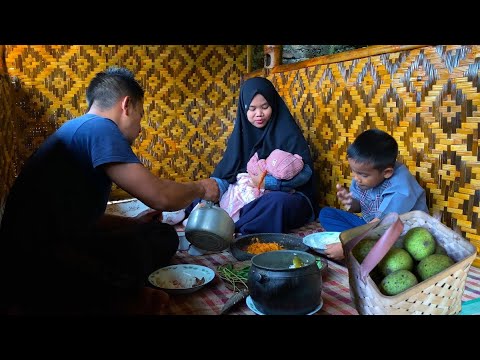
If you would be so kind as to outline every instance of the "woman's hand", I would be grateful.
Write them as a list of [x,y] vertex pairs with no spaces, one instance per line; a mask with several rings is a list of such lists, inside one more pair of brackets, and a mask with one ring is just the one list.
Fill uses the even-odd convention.
[[257,174],[249,174],[252,181],[252,186],[259,189],[264,189],[265,187],[265,182],[266,170],[262,170],[259,165]]

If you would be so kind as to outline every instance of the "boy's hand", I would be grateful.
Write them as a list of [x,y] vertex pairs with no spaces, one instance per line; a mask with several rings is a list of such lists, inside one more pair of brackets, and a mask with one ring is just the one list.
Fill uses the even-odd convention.
[[344,187],[340,184],[336,184],[337,193],[337,197],[340,202],[347,212],[351,209],[352,205],[352,193],[350,192]]
[[342,260],[344,259],[343,248],[341,243],[333,243],[335,244],[330,244],[326,245],[325,255],[329,258],[336,261]]

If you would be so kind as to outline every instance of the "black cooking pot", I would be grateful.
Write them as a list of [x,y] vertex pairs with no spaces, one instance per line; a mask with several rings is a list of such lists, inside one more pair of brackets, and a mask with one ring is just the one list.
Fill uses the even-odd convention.
[[[307,314],[317,308],[321,304],[322,281],[321,272],[316,263],[315,257],[307,252],[292,250],[280,250],[263,253],[253,256],[247,283],[251,298],[256,308],[265,314],[276,315],[302,315]],[[295,255],[300,259],[303,266],[294,268],[294,260]]]

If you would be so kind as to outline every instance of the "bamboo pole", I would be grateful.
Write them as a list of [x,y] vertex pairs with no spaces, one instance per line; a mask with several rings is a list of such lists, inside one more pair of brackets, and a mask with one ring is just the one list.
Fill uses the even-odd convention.
[[253,46],[251,45],[247,45],[247,71],[249,74],[252,70],[253,58]]
[[0,45],[0,74],[6,74],[8,73],[6,65],[6,58],[5,60],[6,54],[6,46],[4,45]]
[[267,69],[271,69],[278,66],[282,64],[282,45],[264,45],[264,67]]

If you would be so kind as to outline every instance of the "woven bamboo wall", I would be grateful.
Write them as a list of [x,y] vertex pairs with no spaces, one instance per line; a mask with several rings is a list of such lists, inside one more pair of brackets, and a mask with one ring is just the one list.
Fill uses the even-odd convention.
[[[6,64],[10,77],[18,80],[15,98],[17,117],[6,116],[23,135],[17,151],[19,166],[37,148],[46,137],[67,120],[80,115],[86,111],[85,90],[94,74],[112,65],[124,66],[135,72],[145,89],[145,116],[142,122],[142,133],[133,146],[135,152],[146,166],[155,174],[161,177],[183,181],[208,177],[223,153],[228,135],[232,132],[236,111],[236,102],[242,74],[246,72],[247,58],[246,46],[70,46],[6,46]],[[115,187],[112,198],[121,198],[127,195]]]
[[274,83],[301,126],[312,147],[316,167],[320,180],[319,185],[322,205],[339,206],[336,196],[335,184],[339,182],[349,186],[351,182],[350,172],[346,158],[346,149],[359,133],[371,127],[379,128],[392,134],[399,143],[400,158],[407,166],[427,192],[427,200],[432,213],[443,212],[442,221],[451,228],[462,231],[464,236],[480,250],[480,155],[479,151],[480,139],[480,45],[467,46],[435,46],[374,56],[281,72],[273,72],[268,76]]
[[[394,52],[280,72],[269,75],[297,119],[311,145],[319,179],[320,202],[324,205],[337,206],[334,186],[338,182],[350,185],[350,172],[346,158],[346,148],[361,131],[376,126],[391,133],[400,145],[400,157],[427,192],[428,202],[432,212],[443,212],[442,221],[451,228],[461,230],[464,236],[480,249],[480,156],[478,151],[480,134],[480,85],[478,80],[480,65],[480,45],[466,46],[439,46]],[[55,129],[66,120],[81,114],[86,110],[85,88],[94,74],[110,65],[126,66],[137,73],[146,89],[145,116],[140,137],[134,145],[134,150],[146,166],[159,176],[184,181],[208,176],[223,154],[226,141],[233,128],[239,86],[247,64],[246,46],[6,46],[6,65],[10,77],[18,80],[13,87],[11,78],[0,77],[0,121],[1,176],[10,181],[24,159]],[[0,191],[0,206],[3,201],[9,182]]]
[[19,138],[16,133],[14,128],[15,110],[14,88],[6,71],[6,66],[4,62],[4,46],[0,46],[0,221],[2,217],[7,193],[13,183],[16,173],[17,155],[18,157],[17,144]]

